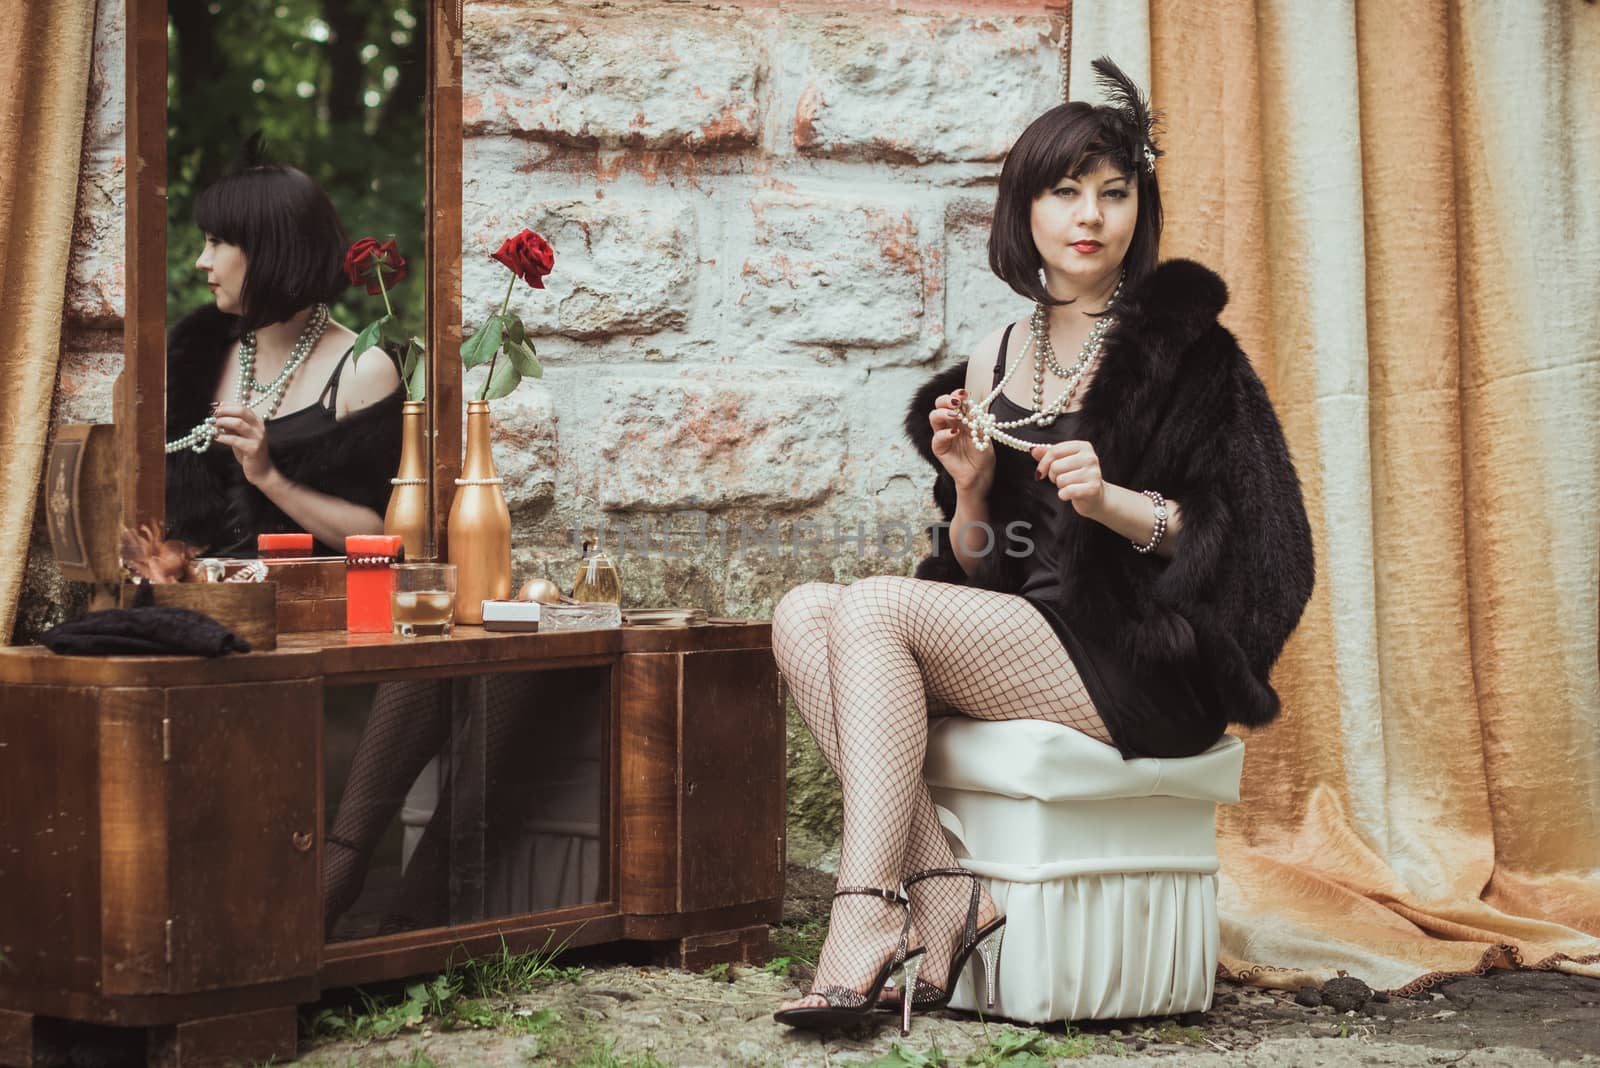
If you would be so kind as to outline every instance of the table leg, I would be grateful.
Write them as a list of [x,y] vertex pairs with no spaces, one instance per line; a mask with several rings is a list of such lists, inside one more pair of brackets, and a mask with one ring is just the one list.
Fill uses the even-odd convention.
[[34,1068],[34,1016],[30,1013],[0,1009],[0,1066],[7,1068]]
[[653,943],[654,957],[660,964],[692,971],[699,971],[718,964],[733,963],[761,964],[771,957],[768,925],[763,924],[725,931],[691,935]]
[[148,1063],[151,1068],[210,1068],[241,1063],[252,1064],[271,1060],[279,1062],[293,1060],[297,1052],[297,1011],[295,1005],[245,1013],[194,1020],[150,1029],[148,1033]]

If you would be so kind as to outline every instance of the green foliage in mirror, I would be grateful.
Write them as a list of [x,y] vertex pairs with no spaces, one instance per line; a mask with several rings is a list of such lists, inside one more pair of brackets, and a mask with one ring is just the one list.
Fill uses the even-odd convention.
[[[192,218],[197,193],[230,169],[252,131],[263,131],[272,159],[300,168],[316,180],[333,200],[349,236],[368,234],[395,238],[410,252],[416,277],[424,278],[425,110],[427,76],[427,0],[168,0],[168,319],[169,323],[211,299],[203,275],[192,266],[202,244]],[[425,332],[426,286],[414,283],[390,293],[399,341],[392,351],[406,353],[410,335]],[[336,320],[347,324],[369,322],[384,312],[381,299],[354,288],[330,308]]]

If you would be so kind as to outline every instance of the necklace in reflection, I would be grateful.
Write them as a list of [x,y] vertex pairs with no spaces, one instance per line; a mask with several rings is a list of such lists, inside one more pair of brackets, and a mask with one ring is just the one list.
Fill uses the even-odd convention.
[[[295,343],[283,368],[271,383],[262,384],[254,378],[257,338],[254,330],[241,337],[238,351],[239,379],[235,392],[236,404],[254,409],[266,420],[273,418],[294,375],[316,347],[328,325],[329,315],[327,305],[319,303],[313,306],[305,326]],[[219,432],[215,417],[208,416],[185,435],[164,445],[168,455],[186,448],[201,454],[209,449]]]

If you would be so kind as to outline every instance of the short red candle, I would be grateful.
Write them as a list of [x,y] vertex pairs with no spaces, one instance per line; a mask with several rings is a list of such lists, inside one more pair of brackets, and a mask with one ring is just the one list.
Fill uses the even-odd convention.
[[402,537],[387,535],[354,535],[346,538],[347,588],[347,628],[350,632],[387,633],[392,629],[391,603],[394,581],[390,566],[402,556]]
[[274,534],[259,534],[257,538],[258,556],[267,559],[276,559],[311,556],[313,549],[312,535],[308,533],[276,533]]

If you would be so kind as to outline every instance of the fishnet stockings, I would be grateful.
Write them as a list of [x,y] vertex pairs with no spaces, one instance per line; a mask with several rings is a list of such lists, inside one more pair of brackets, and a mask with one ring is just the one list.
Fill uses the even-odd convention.
[[[1036,609],[1018,596],[918,579],[882,575],[851,584],[807,583],[789,592],[775,611],[772,630],[775,658],[799,710],[826,760],[840,778],[844,810],[844,832],[838,884],[895,888],[906,875],[930,868],[956,866],[921,775],[930,712],[996,720],[1037,719],[1064,724],[1106,743],[1111,739],[1059,638]],[[829,985],[862,989],[894,947],[900,920],[888,903],[862,897],[836,898],[813,989]],[[930,984],[947,987],[950,960],[960,941],[970,897],[969,880],[950,877],[925,880],[910,888],[916,943],[927,945],[923,973]],[[996,915],[986,891],[980,904],[979,926]]]
[[[336,920],[359,899],[373,850],[403,805],[407,793],[429,760],[444,751],[450,741],[457,696],[471,702],[472,693],[453,694],[450,681],[388,681],[377,686],[366,725],[359,741],[325,853],[324,896],[326,928],[331,931]],[[398,908],[405,916],[422,922],[441,918],[447,906],[450,789],[447,784],[408,864]],[[495,674],[481,679],[485,757],[491,782],[497,765],[513,751],[512,738],[525,721],[530,698],[528,677],[516,674]]]

